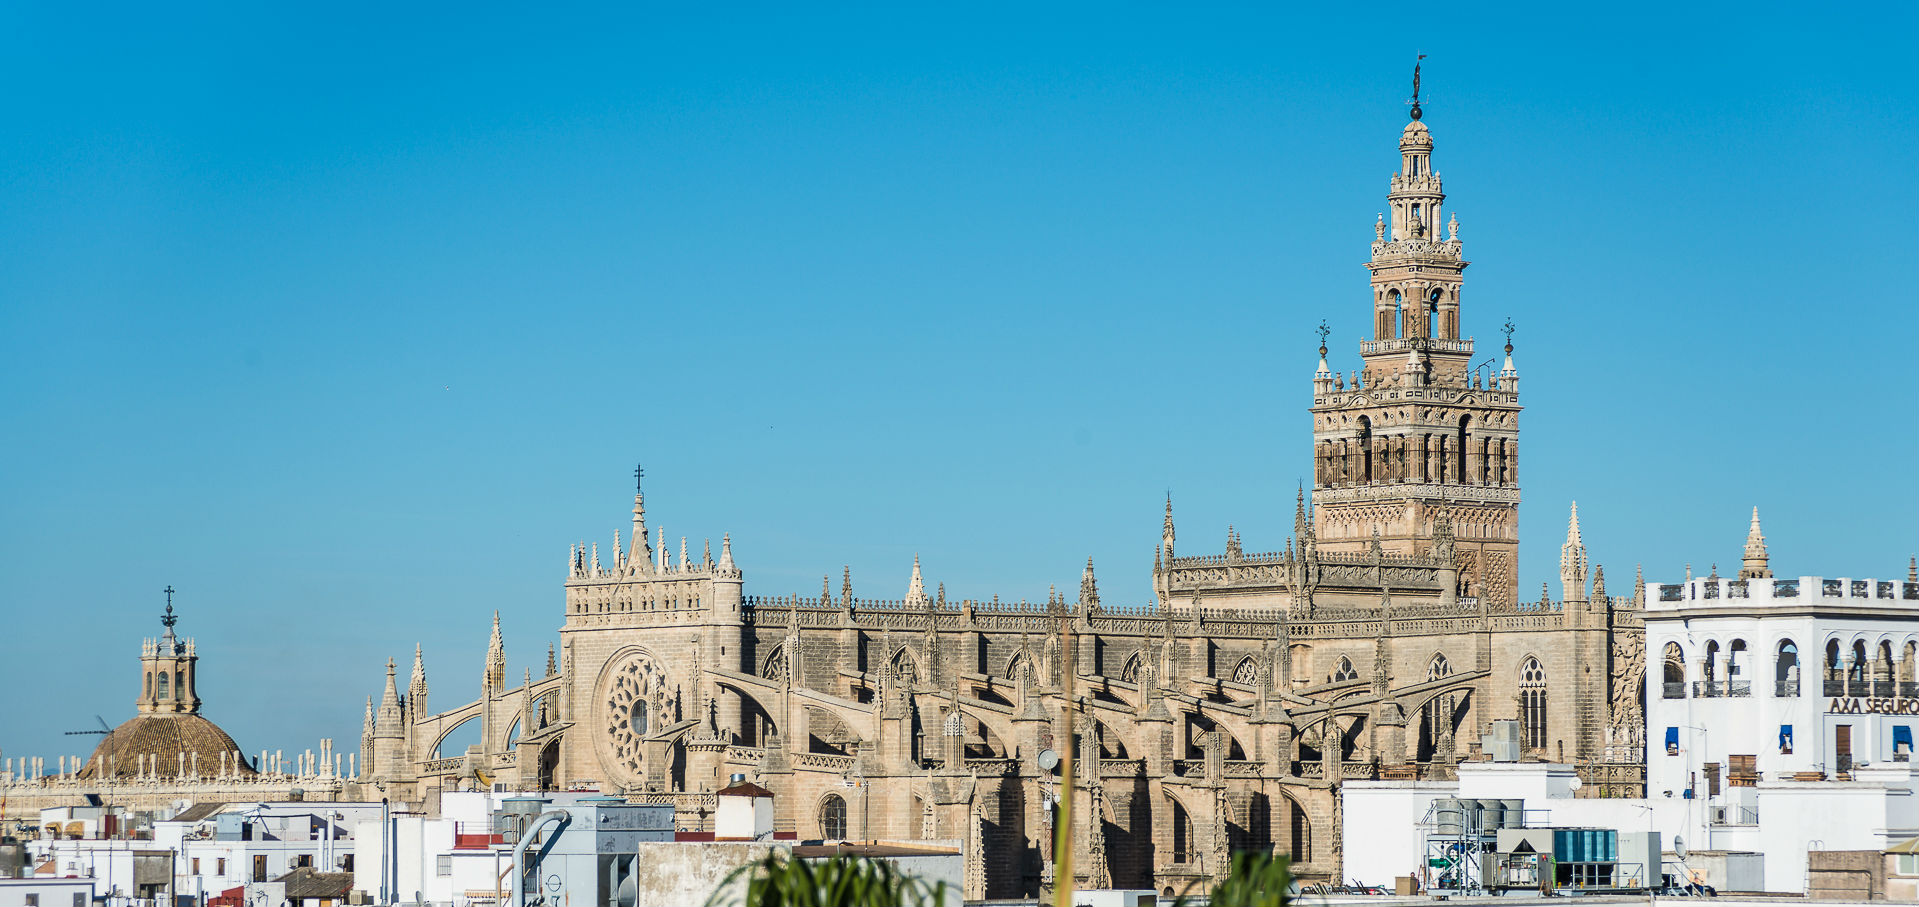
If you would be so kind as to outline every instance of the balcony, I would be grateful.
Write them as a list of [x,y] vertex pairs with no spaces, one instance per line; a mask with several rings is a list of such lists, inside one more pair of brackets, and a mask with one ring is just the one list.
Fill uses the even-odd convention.
[[1775,697],[1782,698],[1797,698],[1800,694],[1800,685],[1798,680],[1780,680],[1775,683]]
[[1748,680],[1732,680],[1728,682],[1727,695],[1732,698],[1749,698],[1752,694],[1752,683]]
[[1841,680],[1828,679],[1823,682],[1823,695],[1827,697],[1843,697],[1848,695],[1845,682]]
[[1682,699],[1686,698],[1686,683],[1682,681],[1680,682],[1665,682],[1663,685],[1663,698],[1668,699]]
[[1724,688],[1718,681],[1707,680],[1694,682],[1693,694],[1695,698],[1718,698],[1724,695]]

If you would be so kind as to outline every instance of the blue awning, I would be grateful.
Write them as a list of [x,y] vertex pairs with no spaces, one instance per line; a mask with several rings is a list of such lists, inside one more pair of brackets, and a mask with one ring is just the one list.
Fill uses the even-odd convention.
[[1900,725],[1893,728],[1893,741],[1896,747],[1902,744],[1910,750],[1913,745],[1913,739],[1910,726]]
[[1669,748],[1675,748],[1678,746],[1679,728],[1675,727],[1667,727],[1665,735],[1665,745]]
[[1792,725],[1780,725],[1779,737],[1780,745],[1782,747],[1790,745],[1793,735]]

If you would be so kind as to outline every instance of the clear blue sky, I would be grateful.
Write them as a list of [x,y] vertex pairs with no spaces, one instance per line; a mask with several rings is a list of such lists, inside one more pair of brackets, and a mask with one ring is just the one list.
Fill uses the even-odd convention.
[[1470,259],[1463,326],[1485,344],[1511,316],[1524,380],[1522,587],[1553,579],[1569,501],[1578,498],[1591,554],[1623,591],[1640,561],[1654,581],[1737,561],[1749,507],[1760,506],[1781,572],[1899,578],[1919,540],[1919,418],[1914,387],[1919,12],[1906,4],[1354,7],[1351,14],[1315,10],[889,5],[846,11],[740,8],[689,19],[679,7],[525,11],[459,5],[11,6],[0,12],[5,128],[0,144],[0,593],[6,624],[0,746],[9,755],[85,754],[94,740],[59,733],[131,715],[138,639],[152,634],[168,583],[200,648],[206,709],[249,750],[356,744],[363,697],[378,693],[383,661],[425,642],[435,704],[477,692],[490,614],[501,611],[514,679],[557,637],[566,546],[626,525],[634,461],[646,462],[652,524],[699,542],[730,530],[752,594],[810,593],[850,564],[859,595],[900,597],[915,551],[951,595],[1041,598],[1095,556],[1108,601],[1145,602],[1163,493],[1174,492],[1183,551],[1217,549],[1234,523],[1251,551],[1284,547],[1296,481],[1308,475],[1313,326],[1329,320],[1336,367],[1351,371],[1367,319],[1366,248],[1393,169],[1414,53],[1426,52],[1427,119]]

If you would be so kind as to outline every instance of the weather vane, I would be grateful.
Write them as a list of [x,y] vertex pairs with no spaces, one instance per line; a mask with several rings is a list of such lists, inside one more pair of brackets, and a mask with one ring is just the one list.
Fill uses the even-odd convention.
[[1508,318],[1501,329],[1506,338],[1506,349],[1508,353],[1512,351],[1511,339],[1512,335],[1516,329],[1511,319]]
[[164,589],[167,599],[166,608],[162,620],[163,625],[170,630],[174,626],[177,621],[177,617],[174,612],[171,601],[175,590],[170,585]]
[[1419,98],[1421,87],[1420,61],[1426,58],[1426,54],[1418,54],[1413,75],[1413,93],[1410,101],[1411,107],[1411,119],[1420,120],[1422,113]]
[[1326,340],[1330,333],[1330,329],[1327,324],[1323,319],[1321,325],[1315,330],[1320,338],[1320,345],[1323,354],[1326,344]]

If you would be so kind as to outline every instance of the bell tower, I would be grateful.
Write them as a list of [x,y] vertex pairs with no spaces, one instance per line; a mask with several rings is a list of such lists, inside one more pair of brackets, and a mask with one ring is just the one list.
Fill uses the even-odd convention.
[[1348,378],[1329,369],[1322,325],[1321,359],[1314,380],[1314,529],[1321,551],[1367,551],[1376,534],[1386,555],[1428,555],[1440,520],[1449,523],[1461,596],[1480,597],[1490,604],[1510,604],[1515,598],[1519,489],[1517,481],[1518,383],[1508,325],[1503,367],[1492,373],[1490,359],[1475,368],[1473,338],[1461,336],[1461,291],[1465,267],[1456,214],[1446,222],[1444,238],[1439,235],[1446,197],[1431,158],[1435,144],[1418,105],[1418,67],[1410,121],[1399,138],[1401,168],[1390,180],[1386,213],[1376,221],[1370,261],[1372,300],[1371,338],[1360,343],[1361,369]]

